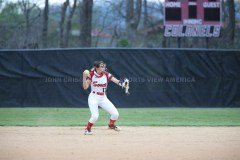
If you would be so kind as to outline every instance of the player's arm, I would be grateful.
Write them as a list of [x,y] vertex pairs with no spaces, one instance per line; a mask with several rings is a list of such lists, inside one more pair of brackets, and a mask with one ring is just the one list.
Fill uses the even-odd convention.
[[125,81],[121,80],[116,79],[118,78],[112,77],[110,80],[116,84],[122,87],[126,88],[125,83]]
[[126,78],[123,80],[122,81],[115,78],[115,77],[111,77],[113,78],[109,79],[118,85],[125,89],[125,92],[128,96],[130,94],[129,91],[129,80]]
[[120,85],[120,80],[116,79],[118,78],[113,77],[112,76],[110,80],[115,83],[115,84]]
[[123,88],[124,88],[126,94],[129,95],[130,94],[129,91],[129,79],[125,78],[124,80],[118,80],[118,79],[114,77],[110,74],[108,79],[115,83],[116,84],[122,87]]
[[91,82],[92,81],[88,78],[89,74],[84,74],[83,72],[83,87],[85,90],[88,89],[89,86]]

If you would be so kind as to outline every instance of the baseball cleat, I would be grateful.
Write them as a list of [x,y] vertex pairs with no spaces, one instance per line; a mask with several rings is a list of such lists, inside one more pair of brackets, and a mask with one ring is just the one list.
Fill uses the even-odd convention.
[[108,125],[109,129],[112,129],[116,131],[120,131],[121,129],[117,126],[114,125],[112,126],[109,125],[109,127]]
[[94,133],[90,130],[85,129],[84,134],[87,135],[92,135]]

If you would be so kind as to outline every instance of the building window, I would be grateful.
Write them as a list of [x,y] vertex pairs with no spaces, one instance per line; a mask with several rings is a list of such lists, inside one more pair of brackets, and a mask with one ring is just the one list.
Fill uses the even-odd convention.
[[165,11],[166,21],[181,21],[181,8],[166,8]]
[[204,8],[204,20],[207,21],[220,21],[220,8]]
[[188,6],[188,11],[189,19],[196,19],[197,17],[197,6],[195,5],[192,5]]

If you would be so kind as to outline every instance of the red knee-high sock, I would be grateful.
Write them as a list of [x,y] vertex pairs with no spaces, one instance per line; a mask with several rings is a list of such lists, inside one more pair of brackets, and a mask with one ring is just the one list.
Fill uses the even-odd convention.
[[86,127],[87,130],[91,130],[91,128],[93,125],[93,123],[89,122],[88,123]]
[[116,120],[114,120],[110,119],[109,124],[110,127],[114,126]]

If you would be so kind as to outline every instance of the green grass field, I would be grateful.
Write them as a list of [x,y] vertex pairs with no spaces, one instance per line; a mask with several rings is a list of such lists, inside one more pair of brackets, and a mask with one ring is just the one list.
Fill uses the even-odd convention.
[[[240,126],[240,108],[129,108],[127,109],[123,108],[119,109],[120,116],[119,120],[116,124],[123,126]],[[0,108],[0,126],[84,126],[90,118],[90,113],[88,108]],[[98,126],[107,125],[109,116],[104,110],[100,109],[100,116],[98,122],[94,125]]]

